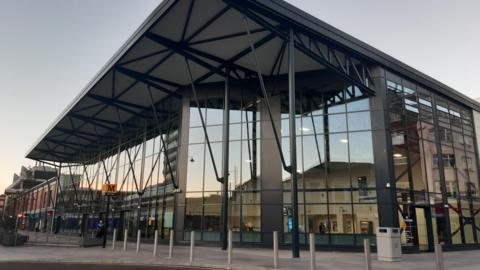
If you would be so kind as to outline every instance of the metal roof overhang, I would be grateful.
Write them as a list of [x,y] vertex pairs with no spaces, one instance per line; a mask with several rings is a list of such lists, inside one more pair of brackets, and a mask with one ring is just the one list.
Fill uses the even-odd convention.
[[[272,76],[274,72],[279,75],[288,73],[286,62],[285,43],[288,27],[296,28],[296,73],[328,68],[373,95],[367,80],[371,82],[368,65],[373,63],[380,64],[425,83],[440,91],[445,91],[464,104],[480,109],[478,104],[415,70],[313,17],[283,1],[271,0],[212,0],[206,1],[184,0],[165,0],[159,5],[126,43],[82,91],[30,150],[26,157],[35,160],[62,162],[79,162],[80,154],[105,151],[117,144],[121,133],[128,127],[137,128],[153,118],[152,103],[159,112],[170,113],[174,108],[166,101],[182,97],[177,92],[191,84],[184,59],[188,59],[195,84],[220,82],[224,80],[224,69],[228,66],[238,78],[256,75],[256,69],[250,53],[249,45],[254,43],[264,76]],[[244,17],[248,18],[249,37],[246,32]]]

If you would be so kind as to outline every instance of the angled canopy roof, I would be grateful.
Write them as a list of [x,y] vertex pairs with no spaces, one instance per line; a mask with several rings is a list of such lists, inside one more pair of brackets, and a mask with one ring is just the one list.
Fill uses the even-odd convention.
[[152,123],[155,116],[152,109],[153,103],[162,122],[175,111],[176,100],[180,97],[178,90],[191,84],[186,65],[187,58],[195,85],[223,81],[226,67],[231,70],[233,78],[256,77],[256,67],[251,55],[250,44],[255,46],[263,76],[287,73],[285,46],[289,28],[295,29],[296,59],[296,73],[327,68],[373,95],[371,75],[368,68],[373,64],[381,64],[454,98],[470,107],[480,108],[474,101],[383,53],[313,17],[283,1],[275,0],[212,0],[206,1],[184,0],[165,0],[152,13],[128,41],[101,70],[53,124],[27,154],[27,158],[60,162],[77,162],[82,154],[104,151],[117,143],[120,135],[145,123]]

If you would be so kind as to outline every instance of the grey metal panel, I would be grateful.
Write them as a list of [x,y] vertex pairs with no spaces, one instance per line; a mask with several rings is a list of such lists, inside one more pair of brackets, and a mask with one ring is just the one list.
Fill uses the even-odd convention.
[[398,227],[399,220],[396,200],[395,179],[393,168],[393,162],[391,157],[393,156],[388,114],[386,93],[385,72],[382,68],[378,67],[373,70],[373,74],[378,94],[370,99],[371,105],[371,112],[372,134],[374,154],[375,171],[377,195],[379,226],[394,227]]
[[[283,214],[282,216],[283,207],[282,164],[277,146],[274,137],[272,127],[268,119],[268,113],[265,105],[260,105],[261,119],[260,125],[261,143],[261,160],[260,164],[261,174],[261,214],[262,242],[268,245],[273,243],[273,231],[283,232]],[[278,133],[280,131],[281,112],[280,103],[280,98],[278,95],[269,97],[271,104],[272,113],[274,116]],[[280,234],[281,240],[284,234]]]

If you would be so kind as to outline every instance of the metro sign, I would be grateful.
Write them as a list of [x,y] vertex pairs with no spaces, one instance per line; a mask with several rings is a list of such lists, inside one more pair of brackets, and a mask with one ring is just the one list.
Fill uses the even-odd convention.
[[112,195],[116,193],[117,191],[117,185],[115,184],[103,184],[102,187],[102,193],[106,195]]

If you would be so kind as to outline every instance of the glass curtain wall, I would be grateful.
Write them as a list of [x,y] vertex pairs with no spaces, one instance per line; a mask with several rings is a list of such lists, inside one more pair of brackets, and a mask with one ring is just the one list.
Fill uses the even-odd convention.
[[[59,195],[57,199],[57,205],[56,227],[58,231],[70,231],[83,236],[95,236],[97,224],[105,218],[107,198],[101,193],[102,184],[110,183],[117,185],[117,195],[112,197],[110,204],[110,216],[108,220],[109,234],[113,231],[114,227],[121,231],[128,229],[129,237],[136,237],[138,230],[141,230],[141,236],[149,238],[153,237],[155,229],[158,229],[162,238],[166,238],[173,225],[173,186],[161,142],[160,136],[164,139],[170,163],[173,168],[173,177],[176,178],[176,166],[178,131],[177,132],[178,118],[174,118],[169,129],[165,135],[155,135],[156,130],[138,132],[135,146],[119,151],[117,147],[104,155],[108,158],[85,161],[85,166],[77,164],[63,165],[61,171]],[[119,239],[124,234],[118,234]]]
[[[260,200],[260,141],[259,114],[257,110],[257,102],[255,97],[240,89],[230,93],[230,136],[228,140],[229,146],[229,193],[228,228],[233,231],[234,241],[255,242],[261,241]],[[185,221],[184,230],[188,232],[194,230],[198,239],[208,241],[220,241],[220,235],[222,200],[221,184],[217,181],[200,118],[199,112],[196,104],[193,100],[190,106],[190,124],[189,133],[188,160]],[[223,116],[223,93],[217,95],[212,90],[208,97],[200,100],[202,114],[204,118],[213,154],[213,158],[220,177],[223,176],[222,160]],[[190,234],[185,232],[184,238],[188,239]]]
[[[356,87],[348,86],[343,90],[327,93],[303,90],[300,92],[296,117],[297,139],[297,171],[299,179],[298,187],[299,191],[299,221],[301,237],[299,242],[307,243],[308,233],[315,233],[317,244],[322,245],[361,245],[365,237],[371,238],[372,243],[376,243],[374,236],[378,220],[370,113],[369,99],[362,95]],[[290,242],[291,220],[291,191],[290,174],[284,171],[283,175],[284,205],[284,227],[285,241]],[[282,147],[287,163],[290,158],[289,139],[288,99],[284,99],[282,103]]]
[[437,95],[423,88],[392,74],[387,75],[387,87],[393,150],[393,160],[396,179],[397,199],[403,245],[420,247],[434,243],[470,244],[477,242],[475,219],[478,207],[478,171],[471,111],[451,101]]

